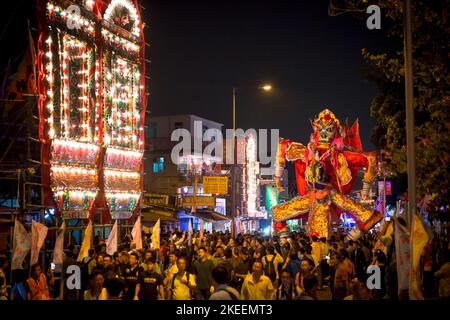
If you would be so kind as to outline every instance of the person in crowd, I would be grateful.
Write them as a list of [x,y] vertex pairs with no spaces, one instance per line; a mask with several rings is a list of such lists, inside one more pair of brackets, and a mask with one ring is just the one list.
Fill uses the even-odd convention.
[[295,250],[291,250],[288,258],[283,267],[285,267],[282,269],[287,269],[291,273],[291,277],[295,280],[297,275],[301,270],[301,262],[296,251]]
[[316,275],[312,273],[308,273],[303,279],[303,283],[304,289],[296,298],[296,300],[318,300],[317,293],[318,283],[318,279]]
[[151,257],[146,261],[146,271],[142,272],[139,276],[138,281],[136,285],[134,296],[134,300],[140,300],[147,301],[160,299],[164,301],[165,297],[163,284],[163,280],[161,274],[157,273],[154,268],[156,264],[155,258]]
[[236,283],[236,288],[239,292],[240,291],[245,278],[250,272],[250,270],[249,251],[247,247],[242,247],[239,253],[239,257],[236,265],[234,268],[234,275]]
[[104,272],[104,260],[103,262],[104,255],[101,253],[99,253],[96,255],[95,264],[92,268],[90,272],[90,274],[96,271]]
[[5,273],[6,269],[7,270],[9,262],[8,261],[5,257],[0,257],[0,301],[4,300],[8,300],[7,281]]
[[296,286],[294,281],[290,270],[288,269],[283,269],[281,272],[281,284],[274,293],[273,300],[293,300],[298,296],[299,292]]
[[327,239],[324,237],[322,237],[319,242],[321,255],[320,270],[321,277],[319,282],[323,287],[324,285],[324,280],[327,276],[328,278],[329,270],[329,266],[327,258],[329,255],[330,247],[327,242]]
[[212,276],[215,283],[215,289],[214,293],[210,296],[209,300],[239,300],[240,296],[239,292],[234,288],[228,285],[229,281],[227,269],[223,265],[219,265],[212,270]]
[[41,265],[38,263],[36,263],[31,266],[30,271],[31,276],[25,283],[25,287],[27,294],[27,300],[50,300],[50,294],[48,285],[53,286],[54,284],[54,279],[52,270],[49,267],[49,278],[47,283],[47,277],[42,271]]
[[121,279],[117,278],[113,278],[105,284],[106,288],[108,297],[108,300],[122,300],[122,298],[125,288],[125,284]]
[[362,250],[360,241],[354,241],[353,244],[353,250],[352,250],[350,255],[350,259],[354,266],[356,275],[360,281],[365,281],[367,277],[366,268],[366,264],[364,252]]
[[211,287],[213,286],[212,271],[214,268],[214,264],[207,256],[207,252],[205,247],[200,247],[198,250],[198,259],[193,263],[192,268],[192,272],[196,277],[197,287],[195,296],[197,300],[208,300],[211,294]]
[[84,291],[84,300],[108,300],[108,296],[106,288],[104,286],[104,277],[102,272],[98,271],[93,271],[90,276],[88,289]]
[[269,277],[265,276],[263,270],[262,261],[254,261],[252,268],[252,274],[248,275],[245,279],[242,286],[241,292],[241,296],[243,300],[271,300],[272,296],[274,290],[272,282]]
[[295,280],[295,284],[297,288],[298,291],[302,291],[305,290],[304,287],[303,281],[304,277],[313,272],[313,264],[312,260],[306,258],[301,261],[301,269],[299,273],[297,273]]
[[139,275],[143,272],[142,268],[138,265],[139,256],[134,252],[129,255],[129,263],[123,274],[123,277],[126,285],[125,290],[125,300],[133,300],[135,295],[135,291],[136,285],[138,281]]
[[436,271],[434,275],[436,280],[438,281],[439,295],[439,299],[442,300],[450,300],[450,250],[447,249],[444,254],[444,264],[442,265],[438,271]]
[[343,300],[347,295],[349,286],[350,286],[351,277],[347,267],[343,259],[342,255],[338,254],[335,254],[336,264],[334,279],[334,293],[333,295],[336,300]]
[[350,286],[350,290],[351,294],[345,297],[344,300],[371,300],[371,296],[370,292],[365,283],[356,278],[354,278],[351,282]]
[[342,262],[343,264],[346,268],[350,279],[353,279],[356,275],[355,267],[353,263],[349,258],[348,252],[346,249],[342,249],[340,250],[339,251],[340,257],[342,258]]
[[195,276],[186,271],[186,258],[180,257],[177,261],[178,272],[170,277],[168,283],[169,293],[168,300],[190,300],[194,297],[191,292],[196,289],[196,285]]
[[374,300],[379,300],[383,299],[386,295],[387,291],[386,290],[386,255],[383,251],[379,250],[375,252],[375,265],[379,267],[380,271],[381,284],[381,288],[379,289],[373,289],[372,292],[372,296]]
[[275,287],[277,287],[278,279],[279,279],[279,275],[278,271],[280,264],[283,265],[283,258],[278,254],[280,253],[276,252],[273,246],[269,246],[266,250],[266,254],[262,259],[263,269],[266,276],[270,278],[270,279],[273,283]]

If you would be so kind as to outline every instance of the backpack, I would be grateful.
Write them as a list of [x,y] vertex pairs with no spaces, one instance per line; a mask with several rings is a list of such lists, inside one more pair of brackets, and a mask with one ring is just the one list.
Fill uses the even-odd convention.
[[275,267],[274,262],[276,256],[274,255],[273,254],[272,260],[268,261],[267,256],[265,257],[266,263],[264,267],[264,272],[267,277],[269,277],[272,282],[276,280],[276,271]]
[[239,300],[239,298],[232,292],[226,288],[221,288],[223,289],[220,289],[217,291],[216,292],[224,291],[227,292],[231,299],[232,300]]

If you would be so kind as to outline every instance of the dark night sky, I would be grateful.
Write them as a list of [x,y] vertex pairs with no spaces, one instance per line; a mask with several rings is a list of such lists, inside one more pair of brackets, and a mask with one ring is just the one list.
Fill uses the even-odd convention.
[[[193,113],[222,123],[231,128],[232,86],[242,87],[237,96],[237,126],[243,128],[280,128],[281,136],[304,142],[308,140],[311,130],[308,120],[328,105],[342,121],[347,117],[352,121],[359,116],[363,146],[372,149],[370,142],[370,130],[376,120],[369,117],[369,104],[376,91],[374,84],[364,79],[363,74],[364,63],[361,56],[361,48],[380,49],[385,41],[382,31],[373,31],[366,28],[365,20],[356,19],[350,13],[331,18],[327,13],[328,1],[245,0],[181,1],[141,1],[146,9],[143,14],[149,27],[147,31],[147,41],[151,43],[149,73],[151,80],[149,107],[152,115],[163,115]],[[275,89],[270,93],[259,91],[253,86],[266,82],[270,82]]]
[[[237,107],[237,126],[243,128],[279,128],[282,136],[306,143],[311,131],[309,120],[327,105],[343,121],[347,116],[351,122],[359,116],[363,144],[368,150],[373,148],[369,141],[371,128],[375,120],[369,117],[369,104],[376,91],[374,84],[364,79],[363,74],[364,63],[361,56],[361,48],[380,49],[387,43],[383,31],[371,31],[366,28],[365,21],[349,14],[333,17],[327,15],[328,0],[304,1],[270,0],[229,0],[199,1],[141,0],[141,4],[147,9],[141,13],[146,24],[146,39],[150,44],[147,57],[153,62],[147,66],[147,74],[151,77],[149,91],[149,107],[152,116],[191,113],[231,126],[231,95],[233,86],[238,86]],[[0,18],[2,55],[1,72],[5,69],[8,57],[15,59],[22,54],[26,43],[26,16],[32,14],[32,1],[19,0],[11,4],[9,9],[2,11]],[[267,82],[273,85],[274,91],[267,93],[257,90],[255,86]]]

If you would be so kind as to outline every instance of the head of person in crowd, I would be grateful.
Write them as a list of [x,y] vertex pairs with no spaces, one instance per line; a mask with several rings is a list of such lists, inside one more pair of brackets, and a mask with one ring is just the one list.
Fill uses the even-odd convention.
[[387,259],[386,255],[383,251],[379,250],[378,249],[375,256],[376,260],[376,261],[378,265],[385,265]]
[[270,247],[267,247],[266,251],[266,255],[273,255],[275,251],[275,250],[273,246],[268,246]]
[[120,263],[123,264],[127,264],[129,261],[129,255],[127,251],[122,251],[120,254]]
[[115,251],[117,252],[114,252],[113,257],[114,264],[118,265],[119,263],[120,265],[119,252]]
[[177,260],[177,265],[179,272],[179,274],[184,274],[185,270],[186,272],[187,265],[187,261],[185,257],[179,257]]
[[152,258],[153,255],[151,250],[149,249],[147,250],[146,251],[144,257],[144,261],[146,261],[151,258]]
[[307,274],[311,272],[312,268],[312,264],[310,260],[311,259],[303,259],[301,262],[301,270],[302,274]]
[[303,283],[304,289],[309,295],[315,299],[317,299],[318,277],[312,273],[305,275],[303,279]]
[[361,249],[361,245],[360,241],[354,241],[353,244],[352,248],[355,249]]
[[340,249],[339,252],[339,253],[342,257],[342,260],[344,260],[348,258],[349,256],[348,251],[344,249]]
[[283,269],[281,272],[281,282],[284,287],[285,288],[289,288],[293,283],[293,281],[291,273],[288,269]]
[[104,268],[109,268],[112,263],[112,259],[110,255],[106,254],[105,254],[103,258],[103,264]]
[[231,238],[228,243],[228,246],[231,247],[235,247],[235,240],[232,238]]
[[239,256],[243,262],[247,262],[249,258],[249,251],[247,247],[242,247],[239,253]]
[[139,260],[139,257],[137,253],[133,252],[129,255],[129,263],[132,268],[136,266]]
[[255,260],[253,263],[252,267],[252,271],[254,275],[254,276],[259,277],[262,275],[263,275],[263,266],[261,261],[259,260]]
[[212,271],[212,277],[216,284],[219,285],[224,285],[228,284],[230,280],[228,274],[227,270],[224,265],[219,264],[219,265],[215,267]]
[[233,255],[233,251],[232,248],[226,248],[224,252],[224,255],[226,259],[231,259]]
[[311,245],[307,245],[305,248],[306,253],[307,255],[311,255],[312,253],[312,249]]
[[353,240],[349,240],[348,242],[348,246],[351,248],[353,248],[354,241]]
[[247,240],[243,240],[242,245],[242,247],[247,248],[249,247],[249,242]]
[[99,267],[103,267],[104,265],[104,255],[102,253],[98,253],[96,257],[96,265]]
[[155,261],[156,260],[152,257],[151,257],[147,259],[146,262],[147,271],[151,273],[152,272],[154,271]]
[[95,250],[92,248],[88,250],[88,256],[92,258],[92,256],[93,258],[95,254]]
[[89,281],[90,289],[95,292],[101,292],[102,289],[104,284],[104,275],[99,271],[93,271],[90,276]]
[[120,300],[123,292],[125,288],[123,281],[117,278],[113,278],[106,283],[106,287],[108,294],[108,299],[111,300]]
[[177,255],[175,251],[174,252],[170,252],[168,256],[169,258],[169,264],[174,265],[176,264],[177,260]]
[[320,242],[325,243],[326,245],[327,241],[326,237],[322,237],[321,239],[320,237]]
[[318,237],[314,235],[312,238],[312,242],[318,242]]
[[205,261],[207,258],[207,251],[205,247],[200,247],[198,250],[198,256],[200,261]]
[[30,274],[33,279],[38,279],[40,276],[42,272],[42,269],[40,264],[38,263],[36,263],[31,266],[30,271],[31,271]]
[[224,252],[223,247],[219,246],[217,246],[216,249],[214,256],[217,258],[220,258],[224,256]]
[[174,243],[170,243],[169,246],[169,251],[170,253],[175,252],[175,250],[176,248]]
[[220,237],[217,241],[216,247],[220,247],[223,246],[223,242],[221,238]]

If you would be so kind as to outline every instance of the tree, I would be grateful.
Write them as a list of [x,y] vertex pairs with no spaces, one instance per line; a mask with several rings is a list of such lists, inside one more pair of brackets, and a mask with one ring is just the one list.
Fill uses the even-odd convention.
[[[428,194],[433,198],[429,206],[429,212],[432,216],[447,219],[450,215],[449,205],[450,193],[450,112],[449,37],[450,31],[449,20],[449,0],[411,0],[413,23],[413,57],[416,165],[417,195],[419,199]],[[378,92],[371,102],[370,113],[378,121],[372,132],[372,142],[382,151],[386,167],[396,175],[401,176],[406,174],[406,145],[404,85],[403,26],[403,0],[380,0],[369,3],[379,5],[382,13],[382,29],[393,42],[382,52],[371,52],[363,48],[362,54],[368,66],[367,77],[376,83]],[[354,3],[360,5],[361,1],[354,0]]]

